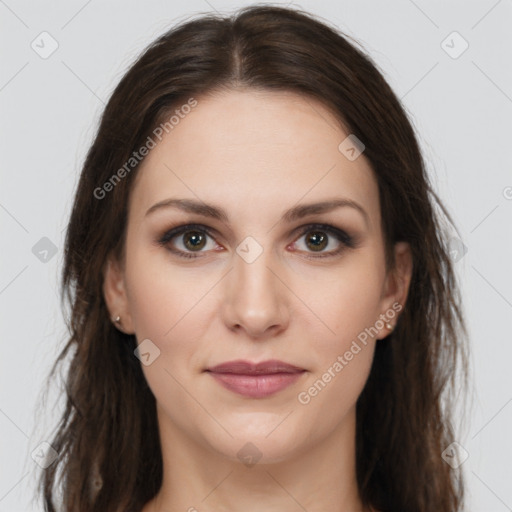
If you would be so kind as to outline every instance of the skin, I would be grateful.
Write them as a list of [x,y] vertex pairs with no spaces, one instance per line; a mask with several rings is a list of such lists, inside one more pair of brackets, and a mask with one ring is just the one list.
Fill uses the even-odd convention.
[[[378,190],[373,171],[363,154],[351,162],[337,148],[348,134],[324,105],[290,92],[262,92],[248,89],[218,93],[198,98],[198,105],[151,150],[141,166],[130,198],[125,261],[109,260],[105,270],[104,293],[111,316],[121,315],[120,330],[136,335],[138,342],[150,338],[161,354],[142,370],[156,399],[164,465],[164,480],[160,493],[144,507],[143,512],[202,511],[319,511],[362,512],[355,476],[355,405],[369,375],[376,342],[391,332],[384,326],[332,379],[306,404],[299,403],[298,394],[309,389],[351,346],[361,332],[370,327],[396,303],[405,304],[413,266],[409,245],[402,242],[395,245],[396,269],[386,272]],[[224,388],[204,369],[235,358],[257,362],[276,358],[306,370],[294,384],[266,398],[247,398]],[[298,228],[317,222],[337,227],[358,238],[357,248],[345,247],[340,254],[320,258],[309,235]],[[344,197],[356,202],[367,212],[367,219],[355,208],[343,207],[288,222],[280,220],[283,212],[297,205]],[[145,214],[152,205],[170,198],[189,198],[222,207],[229,217],[226,222],[168,207]],[[197,223],[213,229],[197,253],[185,234],[178,235],[165,248],[154,242],[173,226]],[[250,264],[235,251],[248,235],[262,247],[262,253]],[[262,457],[250,468],[236,454],[250,441]],[[332,254],[344,244],[327,232],[328,244],[319,252]],[[185,259],[171,253],[168,247],[199,255],[198,259]]]

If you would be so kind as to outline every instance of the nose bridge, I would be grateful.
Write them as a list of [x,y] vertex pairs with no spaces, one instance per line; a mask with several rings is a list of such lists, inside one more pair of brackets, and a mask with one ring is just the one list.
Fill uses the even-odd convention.
[[248,333],[254,336],[260,335],[270,328],[283,328],[287,322],[287,308],[285,303],[286,299],[282,284],[276,276],[275,264],[272,251],[267,249],[250,237],[237,246],[237,253],[234,258],[234,267],[230,275],[230,285],[226,302],[228,314],[226,320],[233,327],[238,326],[245,329]]
[[272,263],[271,261],[272,257],[269,250],[263,252],[253,261],[248,261],[241,257],[237,257],[235,261],[234,275],[233,277],[237,280],[238,286],[244,287],[245,295],[254,299],[261,298],[273,298],[275,293],[275,279],[274,275],[270,270]]

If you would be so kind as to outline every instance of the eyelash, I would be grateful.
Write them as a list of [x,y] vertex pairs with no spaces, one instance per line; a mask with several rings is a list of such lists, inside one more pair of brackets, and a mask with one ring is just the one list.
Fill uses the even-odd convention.
[[[357,241],[353,236],[349,235],[344,231],[327,224],[314,223],[303,226],[298,237],[299,238],[312,231],[321,231],[335,237],[342,245],[339,249],[325,253],[319,253],[316,255],[306,257],[312,259],[331,257],[336,256],[348,248],[354,248],[358,245]],[[206,234],[213,239],[213,235],[210,229],[203,225],[199,224],[187,224],[172,228],[164,233],[161,237],[157,239],[157,243],[179,257],[187,259],[195,259],[201,257],[199,250],[197,255],[190,252],[186,252],[168,247],[169,242],[174,238],[189,231],[196,231],[202,234]]]

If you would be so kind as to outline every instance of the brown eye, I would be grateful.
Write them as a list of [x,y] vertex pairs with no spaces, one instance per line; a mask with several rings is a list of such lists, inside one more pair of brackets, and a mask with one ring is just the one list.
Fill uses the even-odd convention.
[[[197,258],[203,256],[211,250],[215,250],[219,247],[215,242],[214,236],[208,228],[198,224],[189,224],[176,227],[168,231],[157,239],[157,243],[176,255],[185,258]],[[358,247],[358,240],[339,228],[325,224],[312,224],[304,227],[300,236],[292,245],[298,244],[300,239],[304,238],[304,247],[299,250],[316,258],[336,256],[346,249]],[[210,238],[211,247],[207,246]]]
[[312,224],[304,227],[301,232],[301,235],[294,243],[295,248],[306,254],[306,257],[317,258],[337,256],[347,249],[357,247],[358,243],[357,239],[338,228],[327,224]]
[[328,237],[323,232],[319,231],[311,231],[309,235],[306,238],[306,245],[314,251],[322,251],[327,246],[328,242]]
[[189,250],[193,251],[197,249],[201,249],[205,246],[206,242],[206,238],[204,233],[197,231],[188,231],[182,234],[182,238],[184,242],[184,246]]
[[[200,225],[182,225],[168,231],[162,236],[158,240],[159,245],[166,247],[169,251],[181,257],[188,258],[196,258],[201,256],[209,249],[214,249],[216,245],[212,236],[208,230]],[[207,246],[210,240],[210,247]]]

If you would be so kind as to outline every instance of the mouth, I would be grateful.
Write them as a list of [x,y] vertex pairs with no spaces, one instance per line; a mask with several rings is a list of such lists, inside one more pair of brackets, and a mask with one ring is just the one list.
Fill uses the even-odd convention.
[[306,370],[293,365],[276,360],[270,360],[255,364],[248,361],[237,360],[220,364],[205,370],[208,373],[220,384],[227,389],[235,393],[252,398],[263,398],[274,394],[286,388],[298,380]]

